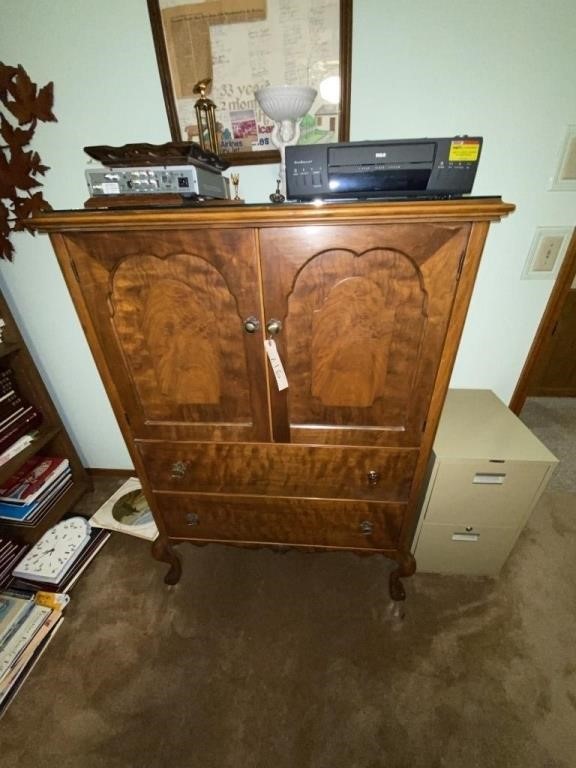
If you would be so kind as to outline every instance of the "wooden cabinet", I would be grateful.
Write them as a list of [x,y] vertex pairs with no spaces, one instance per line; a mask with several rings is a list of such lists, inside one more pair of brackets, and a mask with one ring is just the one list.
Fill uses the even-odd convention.
[[0,520],[0,536],[32,544],[36,542],[46,530],[65,516],[90,486],[90,481],[32,358],[6,301],[0,293],[0,316],[5,322],[3,340],[0,344],[0,369],[10,369],[22,397],[39,411],[42,417],[40,425],[36,428],[37,434],[33,442],[0,467],[0,485],[4,484],[28,460],[38,454],[69,459],[73,483],[33,526]]
[[[405,596],[399,577],[412,573],[415,565],[409,550],[418,495],[489,223],[514,210],[497,197],[462,201],[326,205],[249,206],[168,210],[55,212],[39,216],[34,223],[50,235],[112,403],[161,531],[153,553],[172,565],[166,581],[177,581],[180,567],[171,543],[188,540],[379,552],[399,562],[390,582],[394,600]],[[289,387],[280,391],[266,359],[264,339],[274,339],[288,379]]]
[[556,458],[516,416],[489,390],[449,390],[432,453],[430,478],[413,547],[420,569],[433,572],[495,575],[499,572],[547,484],[557,462]]

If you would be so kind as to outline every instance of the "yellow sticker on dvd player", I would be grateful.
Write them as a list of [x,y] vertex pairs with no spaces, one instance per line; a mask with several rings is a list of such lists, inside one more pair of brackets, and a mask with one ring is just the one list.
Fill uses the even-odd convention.
[[480,147],[480,142],[473,140],[455,140],[451,142],[449,157],[449,162],[475,162],[478,158]]

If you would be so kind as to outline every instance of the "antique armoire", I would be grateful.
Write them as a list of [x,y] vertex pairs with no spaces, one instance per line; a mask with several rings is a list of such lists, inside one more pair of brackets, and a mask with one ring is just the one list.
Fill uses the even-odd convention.
[[[40,214],[33,222],[41,231],[48,232],[111,402],[160,531],[152,554],[171,565],[165,581],[173,585],[181,575],[174,544],[217,542],[243,546],[296,547],[310,551],[344,550],[383,555],[397,562],[390,576],[390,595],[395,602],[406,597],[400,578],[416,570],[410,548],[428,461],[489,225],[515,209],[495,197],[439,201],[378,202],[316,205],[261,205],[65,211]],[[280,389],[265,350],[265,340],[273,340],[289,386]]]

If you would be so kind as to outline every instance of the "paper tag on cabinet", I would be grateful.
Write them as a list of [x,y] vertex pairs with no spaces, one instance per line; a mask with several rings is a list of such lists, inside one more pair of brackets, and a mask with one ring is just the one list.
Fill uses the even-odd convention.
[[272,338],[264,341],[265,348],[272,370],[274,374],[279,392],[287,388],[288,388],[288,380],[281,360],[278,351],[275,341]]

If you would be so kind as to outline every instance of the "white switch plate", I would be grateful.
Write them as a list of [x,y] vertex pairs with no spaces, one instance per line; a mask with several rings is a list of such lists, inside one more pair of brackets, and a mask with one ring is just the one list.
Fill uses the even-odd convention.
[[572,230],[568,227],[557,228],[549,227],[541,227],[536,230],[522,274],[522,279],[555,279],[566,251]]
[[557,165],[557,169],[554,177],[551,181],[550,190],[555,191],[563,191],[576,190],[576,125],[568,125]]

